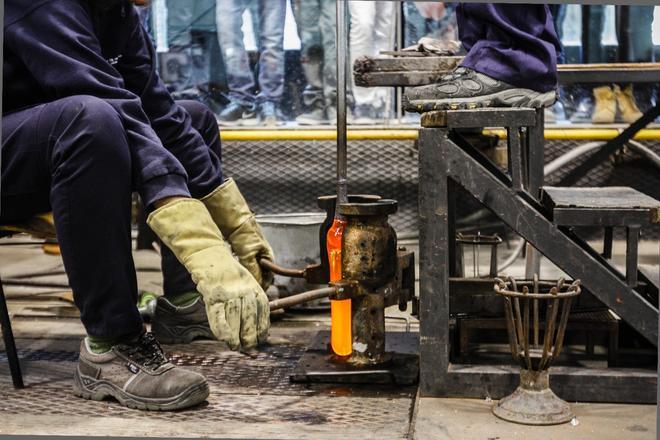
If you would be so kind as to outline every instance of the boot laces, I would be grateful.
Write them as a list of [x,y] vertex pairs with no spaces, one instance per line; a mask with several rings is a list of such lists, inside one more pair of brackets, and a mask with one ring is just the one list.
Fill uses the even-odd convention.
[[143,333],[133,345],[130,345],[121,344],[117,348],[121,351],[131,360],[146,367],[152,366],[155,369],[168,362],[168,361],[160,345],[151,331]]

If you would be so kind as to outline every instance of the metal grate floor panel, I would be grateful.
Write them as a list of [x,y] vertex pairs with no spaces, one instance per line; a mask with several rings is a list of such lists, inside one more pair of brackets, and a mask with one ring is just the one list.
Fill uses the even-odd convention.
[[277,424],[282,422],[333,429],[359,426],[366,430],[386,430],[400,438],[404,437],[408,430],[415,392],[415,388],[357,387],[299,384],[291,383],[289,377],[298,360],[304,352],[304,347],[292,345],[269,346],[253,357],[219,349],[215,343],[165,347],[173,363],[190,368],[205,375],[210,384],[211,394],[207,402],[195,408],[175,413],[138,411],[126,408],[113,401],[93,402],[75,397],[71,392],[72,378],[78,355],[73,351],[23,348],[19,353],[27,387],[21,391],[12,388],[5,351],[0,351],[0,420],[19,419],[29,425],[30,416],[65,416],[75,418],[91,418],[110,417],[135,421],[166,423],[190,422],[207,424],[218,423]]

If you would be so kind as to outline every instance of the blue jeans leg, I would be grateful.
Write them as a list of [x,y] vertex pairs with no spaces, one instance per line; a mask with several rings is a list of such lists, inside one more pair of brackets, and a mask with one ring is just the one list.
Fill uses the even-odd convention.
[[250,0],[216,0],[216,20],[218,32],[218,39],[226,69],[228,88],[228,98],[234,102],[249,106],[253,105],[255,101],[254,91],[255,87],[254,77],[250,67],[248,56],[243,41],[243,33],[241,29],[243,23],[242,16],[249,4]]
[[284,90],[284,53],[283,42],[286,5],[285,0],[259,0],[259,22],[260,28],[258,33],[259,49],[259,94],[257,98],[258,102],[270,101],[279,102]]

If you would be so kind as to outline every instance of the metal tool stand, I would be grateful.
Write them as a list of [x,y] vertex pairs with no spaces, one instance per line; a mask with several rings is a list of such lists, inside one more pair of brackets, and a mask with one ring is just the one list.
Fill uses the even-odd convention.
[[520,366],[520,384],[514,393],[502,399],[492,408],[492,412],[499,418],[516,423],[534,425],[551,425],[569,422],[574,416],[568,403],[556,396],[550,387],[549,368],[552,362],[559,356],[562,347],[572,301],[581,292],[578,279],[569,285],[562,278],[556,282],[539,281],[537,277],[530,280],[518,282],[511,276],[505,281],[498,279],[494,291],[503,298],[511,352],[514,359]]
[[[420,194],[420,391],[422,396],[442,396],[483,398],[488,397],[499,398],[512,392],[518,384],[518,371],[502,365],[463,365],[450,363],[450,277],[456,277],[454,202],[457,185],[462,187],[544,255],[574,279],[581,279],[584,287],[653,344],[657,344],[658,330],[658,310],[626,281],[624,276],[599,254],[578,238],[569,230],[553,223],[539,202],[543,162],[543,111],[528,109],[479,109],[427,113],[423,116],[419,139]],[[601,369],[558,367],[553,370],[553,389],[565,400],[635,402],[656,402],[656,392],[649,384],[657,384],[656,371],[632,369]],[[465,140],[456,128],[505,127],[508,133],[509,174],[505,173]]]

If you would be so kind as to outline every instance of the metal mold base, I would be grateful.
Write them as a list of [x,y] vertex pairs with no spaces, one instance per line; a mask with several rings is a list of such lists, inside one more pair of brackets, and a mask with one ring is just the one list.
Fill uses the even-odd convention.
[[549,387],[549,375],[547,370],[539,372],[525,370],[521,370],[520,385],[512,394],[500,400],[492,409],[493,414],[500,418],[511,422],[528,425],[552,425],[566,423],[575,418],[568,403],[558,397]]
[[418,350],[418,333],[388,332],[385,337],[387,362],[377,365],[367,365],[361,366],[335,360],[327,348],[330,337],[330,331],[320,331],[312,344],[300,359],[290,378],[292,382],[313,383],[371,384],[381,384],[401,386],[407,386],[416,384],[418,380],[419,369]]

